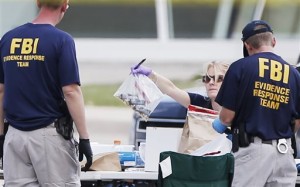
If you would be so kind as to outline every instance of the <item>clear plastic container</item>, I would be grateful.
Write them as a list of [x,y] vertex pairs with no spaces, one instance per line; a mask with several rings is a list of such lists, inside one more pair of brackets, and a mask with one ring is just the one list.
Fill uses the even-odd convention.
[[100,144],[96,142],[91,142],[91,147],[94,155],[95,155],[108,152],[119,152],[121,151],[126,152],[130,152],[134,151],[134,145],[122,145],[106,144]]

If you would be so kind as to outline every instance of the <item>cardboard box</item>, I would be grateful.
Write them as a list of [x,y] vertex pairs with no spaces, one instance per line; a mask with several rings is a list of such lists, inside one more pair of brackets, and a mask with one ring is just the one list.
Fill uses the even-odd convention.
[[177,152],[181,137],[182,132],[182,128],[154,127],[146,127],[146,136],[145,157],[145,171],[158,171],[159,157],[160,153],[164,151],[173,151]]

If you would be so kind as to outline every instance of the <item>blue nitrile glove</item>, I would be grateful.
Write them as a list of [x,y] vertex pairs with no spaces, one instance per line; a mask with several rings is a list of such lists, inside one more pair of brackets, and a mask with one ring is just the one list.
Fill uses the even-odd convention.
[[297,170],[299,174],[300,172],[300,163],[296,164]]
[[134,75],[143,74],[141,75],[149,76],[151,74],[152,70],[150,68],[143,66],[138,66],[138,68],[136,64],[135,66],[131,67],[131,73]]
[[222,123],[218,117],[217,119],[215,119],[212,123],[212,127],[213,125],[214,130],[221,134],[223,134],[227,128],[227,126],[223,124]]
[[229,134],[225,137],[228,139],[231,141],[232,141],[232,134]]

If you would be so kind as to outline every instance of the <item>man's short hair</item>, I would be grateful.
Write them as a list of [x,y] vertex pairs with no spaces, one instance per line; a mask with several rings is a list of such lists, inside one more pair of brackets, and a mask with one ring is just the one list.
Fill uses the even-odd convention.
[[253,45],[251,46],[255,48],[256,49],[257,49],[263,45],[272,45],[272,41],[273,37],[272,33],[268,32],[264,32],[266,33],[255,34],[257,35],[252,36],[246,40],[248,44]]
[[38,0],[40,8],[42,6],[44,6],[53,8],[57,8],[63,4],[66,0]]

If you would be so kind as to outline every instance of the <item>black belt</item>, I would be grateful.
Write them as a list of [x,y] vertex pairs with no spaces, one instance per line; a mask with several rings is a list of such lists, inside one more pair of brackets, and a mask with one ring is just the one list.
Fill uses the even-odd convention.
[[[263,140],[260,138],[261,139],[261,143],[266,144],[268,144],[273,145],[272,141],[273,143],[273,140]],[[254,143],[254,138],[256,137],[252,136],[250,138],[250,142],[253,143]],[[259,137],[258,136],[258,138],[259,138]]]
[[276,146],[278,151],[283,154],[287,153],[289,148],[288,144],[291,144],[291,140],[289,137],[288,139],[284,138],[273,140],[262,140],[261,138],[257,137],[249,137],[250,143],[254,143],[255,142],[255,138],[260,140],[258,141],[263,144],[267,144],[271,145]]

